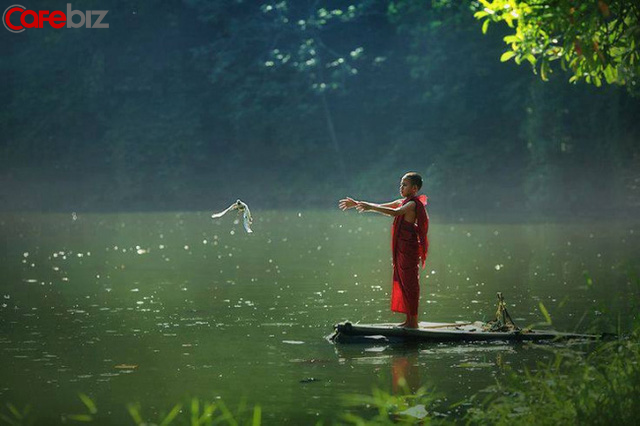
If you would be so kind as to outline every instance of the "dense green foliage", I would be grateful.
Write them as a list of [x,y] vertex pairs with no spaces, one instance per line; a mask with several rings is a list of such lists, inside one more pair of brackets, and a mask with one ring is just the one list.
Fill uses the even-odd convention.
[[501,57],[501,62],[513,58],[517,64],[527,60],[539,73],[542,79],[547,80],[552,61],[559,61],[563,69],[572,71],[571,83],[582,79],[599,87],[603,82],[627,85],[630,91],[637,91],[640,83],[640,4],[625,0],[604,0],[581,2],[570,0],[553,1],[545,0],[522,1],[514,0],[479,0],[482,9],[475,13],[475,17],[483,21],[483,32],[487,31],[490,22],[504,22],[516,32],[503,37],[505,42],[511,47]]
[[[331,206],[344,194],[381,200],[396,196],[397,179],[410,168],[426,175],[425,191],[440,213],[457,217],[514,213],[530,217],[599,212],[631,215],[639,209],[640,130],[638,101],[619,87],[593,88],[586,85],[568,85],[560,78],[545,84],[524,70],[499,63],[503,37],[508,34],[497,28],[483,37],[473,15],[478,6],[472,1],[358,1],[349,6],[340,2],[284,2],[264,3],[191,0],[179,4],[110,2],[107,31],[35,29],[19,34],[3,33],[3,104],[0,115],[4,136],[0,142],[0,200],[6,209],[208,209],[239,197],[259,208],[290,206]],[[92,10],[96,1],[82,1],[73,7]]]
[[557,352],[553,360],[547,364],[539,366],[535,372],[526,371],[522,373],[511,372],[507,380],[501,381],[487,392],[489,396],[476,408],[470,411],[469,418],[473,424],[511,424],[515,421],[525,424],[547,425],[568,424],[591,424],[598,425],[621,424],[635,424],[640,413],[640,409],[635,402],[640,396],[640,341],[637,330],[629,340],[619,340],[601,345],[585,358],[582,354],[567,350]]

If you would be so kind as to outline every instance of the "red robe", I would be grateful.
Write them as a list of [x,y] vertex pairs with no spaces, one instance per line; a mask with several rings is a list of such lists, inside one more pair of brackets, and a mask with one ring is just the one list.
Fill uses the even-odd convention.
[[427,203],[427,196],[405,198],[402,205],[414,200],[416,206],[416,223],[410,223],[404,220],[404,216],[397,216],[394,220],[392,228],[393,287],[392,285],[391,307],[392,311],[408,314],[414,316],[418,314],[418,305],[420,292],[419,285],[419,262],[424,269],[428,248],[428,241],[427,236],[429,221],[425,207]]

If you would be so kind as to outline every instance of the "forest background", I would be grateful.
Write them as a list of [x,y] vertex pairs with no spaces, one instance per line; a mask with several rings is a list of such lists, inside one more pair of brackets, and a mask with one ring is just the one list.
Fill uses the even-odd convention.
[[[99,211],[216,210],[240,197],[255,209],[333,207],[343,195],[380,201],[395,198],[401,173],[411,170],[422,172],[433,212],[453,220],[545,220],[549,218],[637,217],[640,212],[640,104],[632,86],[569,84],[570,75],[558,70],[545,82],[524,65],[499,61],[506,48],[503,38],[512,32],[506,25],[491,25],[483,35],[482,23],[473,16],[482,7],[474,1],[305,1],[265,3],[239,0],[131,1],[74,1],[73,9],[108,10],[109,29],[31,29],[19,34],[1,31],[1,71],[0,207],[7,211]],[[65,9],[41,0],[25,5],[31,9]]]

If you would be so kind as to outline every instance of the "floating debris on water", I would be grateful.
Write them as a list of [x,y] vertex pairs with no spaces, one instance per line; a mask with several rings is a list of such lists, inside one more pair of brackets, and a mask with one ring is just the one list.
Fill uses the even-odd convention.
[[114,368],[119,369],[133,370],[138,368],[138,365],[126,364],[121,364],[114,366]]
[[493,363],[483,362],[468,361],[455,365],[455,367],[469,369],[475,369],[493,367],[494,365]]
[[365,349],[364,351],[367,352],[372,352],[377,353],[385,351],[387,348],[387,346],[373,346],[375,347],[370,347]]

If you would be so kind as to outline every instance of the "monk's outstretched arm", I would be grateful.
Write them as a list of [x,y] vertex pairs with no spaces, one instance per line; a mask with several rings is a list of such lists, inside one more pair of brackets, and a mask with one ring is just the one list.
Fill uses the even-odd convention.
[[402,204],[402,199],[400,199],[386,203],[378,204],[383,207],[396,208],[401,206]]
[[[347,196],[346,198],[339,200],[339,208],[342,210],[347,210],[356,207],[360,203],[375,204],[370,202],[358,201],[353,199]],[[396,208],[402,206],[402,199],[391,201],[391,202],[380,204],[376,204],[382,207],[392,208]]]
[[372,211],[391,216],[401,216],[407,213],[407,212],[415,210],[415,202],[409,202],[402,206],[393,208],[378,204],[365,202],[358,202],[356,208],[359,212]]

